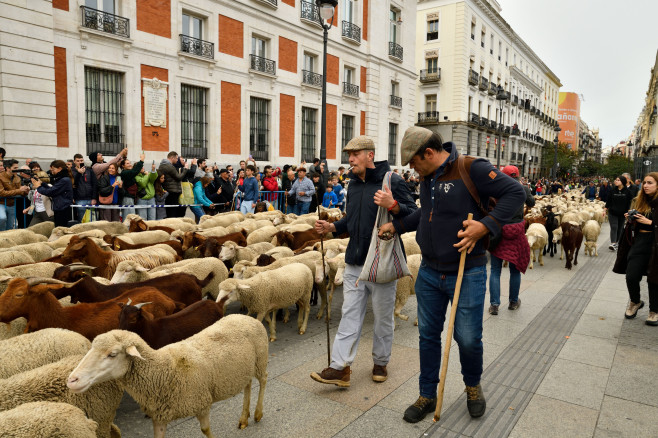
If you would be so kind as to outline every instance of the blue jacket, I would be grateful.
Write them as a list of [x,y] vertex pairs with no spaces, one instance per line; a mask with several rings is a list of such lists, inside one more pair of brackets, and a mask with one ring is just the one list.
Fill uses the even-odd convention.
[[581,193],[586,195],[587,199],[592,200],[596,199],[596,193],[597,189],[596,186],[588,186],[584,188],[584,189]]
[[259,199],[259,190],[258,183],[255,177],[252,177],[244,179],[243,185],[238,188],[244,192],[244,196],[243,201],[248,201],[257,202]]
[[342,185],[338,184],[333,187],[333,192],[336,194],[337,200],[334,204],[343,202],[345,197],[343,193],[344,188]]
[[[52,187],[41,186],[36,189],[41,194],[50,197],[52,200],[52,209],[55,211],[61,211],[70,208],[71,204],[73,204],[73,189],[71,179],[67,176],[58,177],[58,175],[51,176]],[[63,169],[60,173],[64,172]]]
[[211,206],[214,203],[208,199],[205,193],[201,180],[200,180],[195,183],[193,188],[194,196],[194,200],[195,204],[202,204],[207,207]]
[[337,203],[337,198],[336,194],[332,191],[333,192],[325,192],[323,199],[322,206],[326,208],[332,207],[336,205]]
[[[502,226],[510,222],[515,213],[526,200],[526,194],[521,184],[496,169],[487,159],[474,159],[469,167],[466,163],[466,170],[469,174],[487,211],[489,196],[498,199],[495,208],[484,218],[460,176],[457,161],[459,155],[456,148],[451,141],[442,146],[451,156],[430,176],[425,177],[420,184],[420,202],[422,207],[405,218],[393,220],[393,225],[398,233],[402,233],[417,230],[416,239],[421,249],[423,263],[440,272],[458,272],[460,253],[453,245],[460,241],[457,236],[468,213],[473,213],[474,220],[479,221],[489,229],[491,236],[496,237],[501,233]],[[486,265],[487,259],[482,238],[467,256],[465,268]],[[436,193],[432,201],[432,185]]]

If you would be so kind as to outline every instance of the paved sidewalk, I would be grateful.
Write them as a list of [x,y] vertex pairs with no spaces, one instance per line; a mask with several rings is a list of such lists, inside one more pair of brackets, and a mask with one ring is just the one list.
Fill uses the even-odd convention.
[[[521,292],[522,307],[512,312],[502,305],[498,316],[488,316],[488,297],[485,305],[483,386],[488,405],[487,413],[479,420],[468,417],[456,343],[452,346],[442,417],[437,425],[430,417],[414,425],[402,421],[403,411],[418,397],[418,333],[413,324],[416,314],[415,297],[411,297],[403,311],[410,319],[397,324],[388,381],[378,384],[371,381],[372,314],[368,311],[349,389],[342,389],[313,382],[308,375],[327,366],[326,331],[324,321],[313,319],[305,336],[296,334],[294,317],[288,324],[277,323],[278,340],[270,345],[269,377],[262,421],[252,422],[257,392],[252,390],[251,422],[245,430],[236,429],[242,405],[242,395],[214,404],[211,414],[211,425],[216,436],[243,437],[457,437],[461,436],[504,437],[643,437],[656,436],[653,420],[658,417],[658,400],[652,396],[658,377],[658,328],[644,325],[648,310],[646,283],[641,286],[646,305],[634,320],[623,319],[627,296],[624,277],[611,272],[615,254],[607,249],[608,227],[605,223],[599,240],[599,257],[579,256],[579,264],[569,271],[564,268],[565,260],[545,257],[545,267],[537,264],[522,277]],[[115,419],[125,437],[152,437],[152,426],[127,395]],[[196,418],[187,418],[169,424],[167,437],[202,437]],[[333,342],[343,296],[339,289],[334,297],[330,334]],[[501,286],[504,304],[509,272],[504,268]],[[238,308],[234,302],[228,312],[236,312]]]

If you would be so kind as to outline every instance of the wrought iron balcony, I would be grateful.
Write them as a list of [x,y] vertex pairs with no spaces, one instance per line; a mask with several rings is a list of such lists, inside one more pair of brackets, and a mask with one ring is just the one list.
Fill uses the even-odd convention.
[[433,40],[437,40],[438,38],[438,31],[434,31],[430,32],[429,31],[426,33],[426,37],[427,41]]
[[342,36],[347,39],[360,44],[361,42],[361,31],[360,27],[350,22],[343,20],[342,23]]
[[303,76],[302,80],[303,84],[309,85],[317,87],[322,87],[322,82],[323,76],[317,73],[305,70],[302,70],[302,76]]
[[305,21],[309,23],[314,25],[321,26],[320,22],[319,9],[313,2],[305,1],[301,1],[301,14],[300,18]]
[[505,125],[503,124],[499,124],[497,128],[499,132],[504,132],[505,128]]
[[531,103],[530,99],[526,99],[524,103],[524,108],[527,110],[529,110],[531,105]]
[[489,123],[489,120],[487,118],[481,117],[480,120],[480,126],[487,127]]
[[359,96],[359,86],[347,82],[343,82],[343,94],[353,97],[358,98]]
[[479,74],[473,70],[471,70],[473,69],[469,70],[468,80],[470,85],[474,85],[477,86],[479,82]]
[[214,59],[214,44],[203,40],[192,37],[186,35],[180,34],[180,48],[181,52],[183,52],[202,57],[209,59]]
[[505,126],[504,131],[505,134],[509,135],[511,132],[511,127],[509,126]]
[[489,83],[488,79],[484,78],[485,77],[480,77],[479,89],[482,90],[486,91],[488,88]]
[[81,14],[82,26],[86,28],[100,31],[127,38],[130,38],[129,23],[129,19],[102,11],[84,6],[80,6]]
[[488,92],[491,95],[495,95],[497,92],[497,84],[490,82]]
[[495,130],[497,127],[497,122],[494,120],[490,120],[489,124],[489,128]]
[[250,57],[250,69],[254,71],[265,73],[271,75],[276,75],[276,61],[270,60],[269,59],[251,54]]
[[392,95],[390,97],[390,105],[395,107],[400,108],[402,107],[402,98],[398,96]]
[[479,116],[475,113],[470,113],[470,122],[475,124],[479,124]]
[[532,106],[530,108],[530,113],[533,114],[535,113],[535,108],[536,107]]
[[420,71],[420,83],[427,83],[436,82],[440,81],[441,75],[441,68],[435,69],[424,69]]
[[403,59],[403,47],[398,44],[394,42],[389,42],[389,48],[388,55],[400,61],[404,60]]
[[437,111],[429,111],[425,112],[419,112],[418,115],[418,124],[438,123],[439,119],[439,112]]
[[518,96],[514,95],[516,96],[513,96],[512,103],[513,105],[517,105],[519,102]]
[[521,133],[519,129],[517,128],[512,128],[511,133],[511,135],[516,136],[520,136]]
[[260,1],[262,3],[266,4],[271,7],[276,8],[278,7],[278,0],[257,0]]

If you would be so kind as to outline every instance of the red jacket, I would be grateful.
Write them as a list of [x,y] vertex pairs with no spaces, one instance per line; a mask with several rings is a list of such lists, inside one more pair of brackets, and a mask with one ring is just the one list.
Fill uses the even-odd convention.
[[[272,176],[263,179],[262,183],[265,190],[271,192],[275,192],[279,190],[279,186],[276,178]],[[277,194],[273,193],[268,193],[265,197],[266,200],[271,202],[277,200]]]

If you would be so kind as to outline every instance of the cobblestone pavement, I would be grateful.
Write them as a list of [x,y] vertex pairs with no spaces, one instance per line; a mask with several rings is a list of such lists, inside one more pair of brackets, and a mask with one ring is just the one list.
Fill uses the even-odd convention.
[[[609,229],[605,223],[599,238],[599,257],[587,257],[580,251],[579,264],[570,271],[564,268],[565,261],[549,257],[522,276],[521,293],[522,307],[512,312],[505,304],[508,273],[504,268],[501,284],[503,302],[499,316],[488,316],[488,299],[485,305],[484,326],[484,371],[482,383],[488,406],[484,417],[475,420],[468,417],[460,372],[458,348],[453,341],[448,370],[442,416],[439,423],[432,423],[431,415],[415,425],[402,421],[403,411],[418,397],[418,331],[413,324],[416,314],[416,299],[412,296],[403,311],[410,319],[397,324],[388,381],[378,384],[371,380],[372,313],[367,313],[362,338],[348,389],[318,384],[310,379],[309,373],[323,369],[327,363],[326,327],[323,320],[312,319],[305,335],[297,335],[295,317],[287,324],[277,323],[277,341],[270,344],[269,378],[265,398],[263,419],[258,423],[252,422],[257,392],[252,390],[251,421],[246,429],[238,430],[237,426],[242,404],[242,395],[214,404],[211,414],[211,425],[215,436],[230,437],[438,437],[641,437],[656,436],[654,421],[658,416],[658,400],[652,396],[658,376],[658,328],[644,325],[649,306],[643,308],[636,319],[626,320],[623,315],[628,298],[624,277],[611,272],[615,254],[607,249]],[[142,414],[134,401],[126,394],[115,421],[125,437],[152,437],[152,423]],[[202,437],[197,418],[186,418],[170,423],[167,437]],[[342,297],[340,288],[334,296],[330,333],[332,341],[337,327]],[[642,286],[643,299],[649,303],[645,282]],[[233,303],[227,311],[237,313],[239,305]]]

